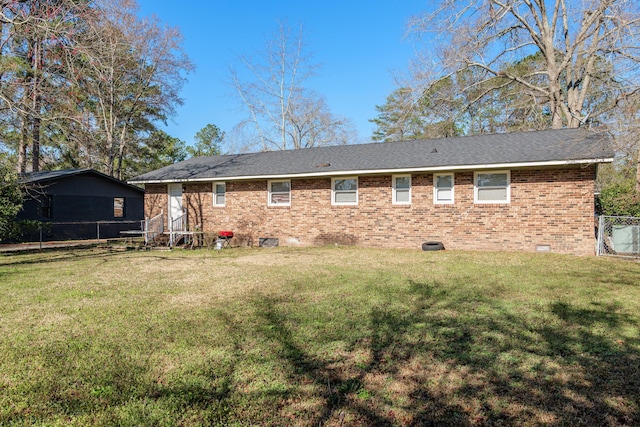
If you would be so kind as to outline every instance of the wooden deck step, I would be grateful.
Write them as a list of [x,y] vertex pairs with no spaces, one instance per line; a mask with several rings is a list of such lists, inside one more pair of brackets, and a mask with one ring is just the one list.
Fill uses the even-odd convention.
[[172,248],[168,246],[150,246],[149,249],[153,251],[171,251]]

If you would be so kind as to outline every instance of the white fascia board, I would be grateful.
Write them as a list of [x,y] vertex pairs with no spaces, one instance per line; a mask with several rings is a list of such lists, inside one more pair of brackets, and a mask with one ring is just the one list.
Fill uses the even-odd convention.
[[233,181],[255,180],[262,179],[286,179],[324,177],[347,176],[378,175],[384,174],[423,173],[449,171],[461,171],[495,169],[510,169],[540,167],[560,166],[571,165],[586,165],[600,163],[609,163],[613,162],[614,158],[600,158],[596,159],[587,159],[533,162],[505,163],[466,165],[451,165],[416,168],[381,169],[371,170],[355,170],[285,174],[263,175],[231,176],[217,176],[209,178],[198,178],[159,180],[127,181],[131,184],[158,184],[200,182]]

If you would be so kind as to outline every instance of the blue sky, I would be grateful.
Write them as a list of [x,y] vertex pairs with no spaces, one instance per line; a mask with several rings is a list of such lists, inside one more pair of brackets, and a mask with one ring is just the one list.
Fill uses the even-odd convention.
[[322,66],[307,86],[326,98],[333,114],[351,118],[362,140],[368,141],[375,127],[368,120],[376,116],[375,106],[383,104],[387,96],[394,88],[393,71],[406,71],[409,60],[414,57],[414,47],[405,37],[407,19],[425,9],[425,2],[418,0],[388,0],[372,1],[350,0],[271,0],[220,1],[194,0],[181,3],[167,0],[138,0],[142,17],[155,14],[166,24],[179,27],[184,37],[184,47],[196,67],[182,91],[184,105],[178,109],[178,114],[165,130],[171,135],[191,144],[195,133],[210,122],[228,132],[245,117],[245,113],[239,110],[237,101],[232,98],[232,91],[225,83],[229,76],[229,66],[238,65],[237,55],[249,54],[265,45],[265,38],[276,31],[278,21],[285,21],[293,27],[302,23],[307,52],[313,53],[313,60]]

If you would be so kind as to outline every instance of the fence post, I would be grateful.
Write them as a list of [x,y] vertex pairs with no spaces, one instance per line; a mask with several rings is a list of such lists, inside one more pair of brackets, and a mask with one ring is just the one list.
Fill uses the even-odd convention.
[[596,255],[601,257],[602,253],[602,247],[604,228],[604,215],[600,215],[598,218],[598,223],[597,248]]
[[96,222],[97,228],[97,240],[100,240],[100,222],[98,221]]
[[42,224],[39,224],[39,249],[42,250],[43,235]]

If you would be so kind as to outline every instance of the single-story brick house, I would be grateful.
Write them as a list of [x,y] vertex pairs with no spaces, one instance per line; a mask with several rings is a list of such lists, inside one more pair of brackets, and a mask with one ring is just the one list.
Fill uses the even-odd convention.
[[[17,220],[35,220],[45,224],[42,240],[96,239],[99,225],[100,238],[118,237],[121,230],[139,229],[144,216],[144,190],[92,169],[84,168],[30,173],[21,176],[20,181],[26,189],[22,210],[17,214]],[[27,234],[23,237],[28,240],[37,240],[40,236]]]
[[174,216],[185,210],[190,227],[197,225],[205,231],[232,230],[236,235],[236,244],[257,245],[260,238],[278,238],[281,245],[347,244],[351,245],[420,248],[424,241],[441,241],[447,249],[546,251],[587,255],[594,253],[594,183],[598,164],[612,162],[614,154],[605,133],[579,129],[565,129],[387,143],[378,143],[194,158],[136,177],[128,182],[145,186],[145,217],[153,217],[162,212],[174,212]]

